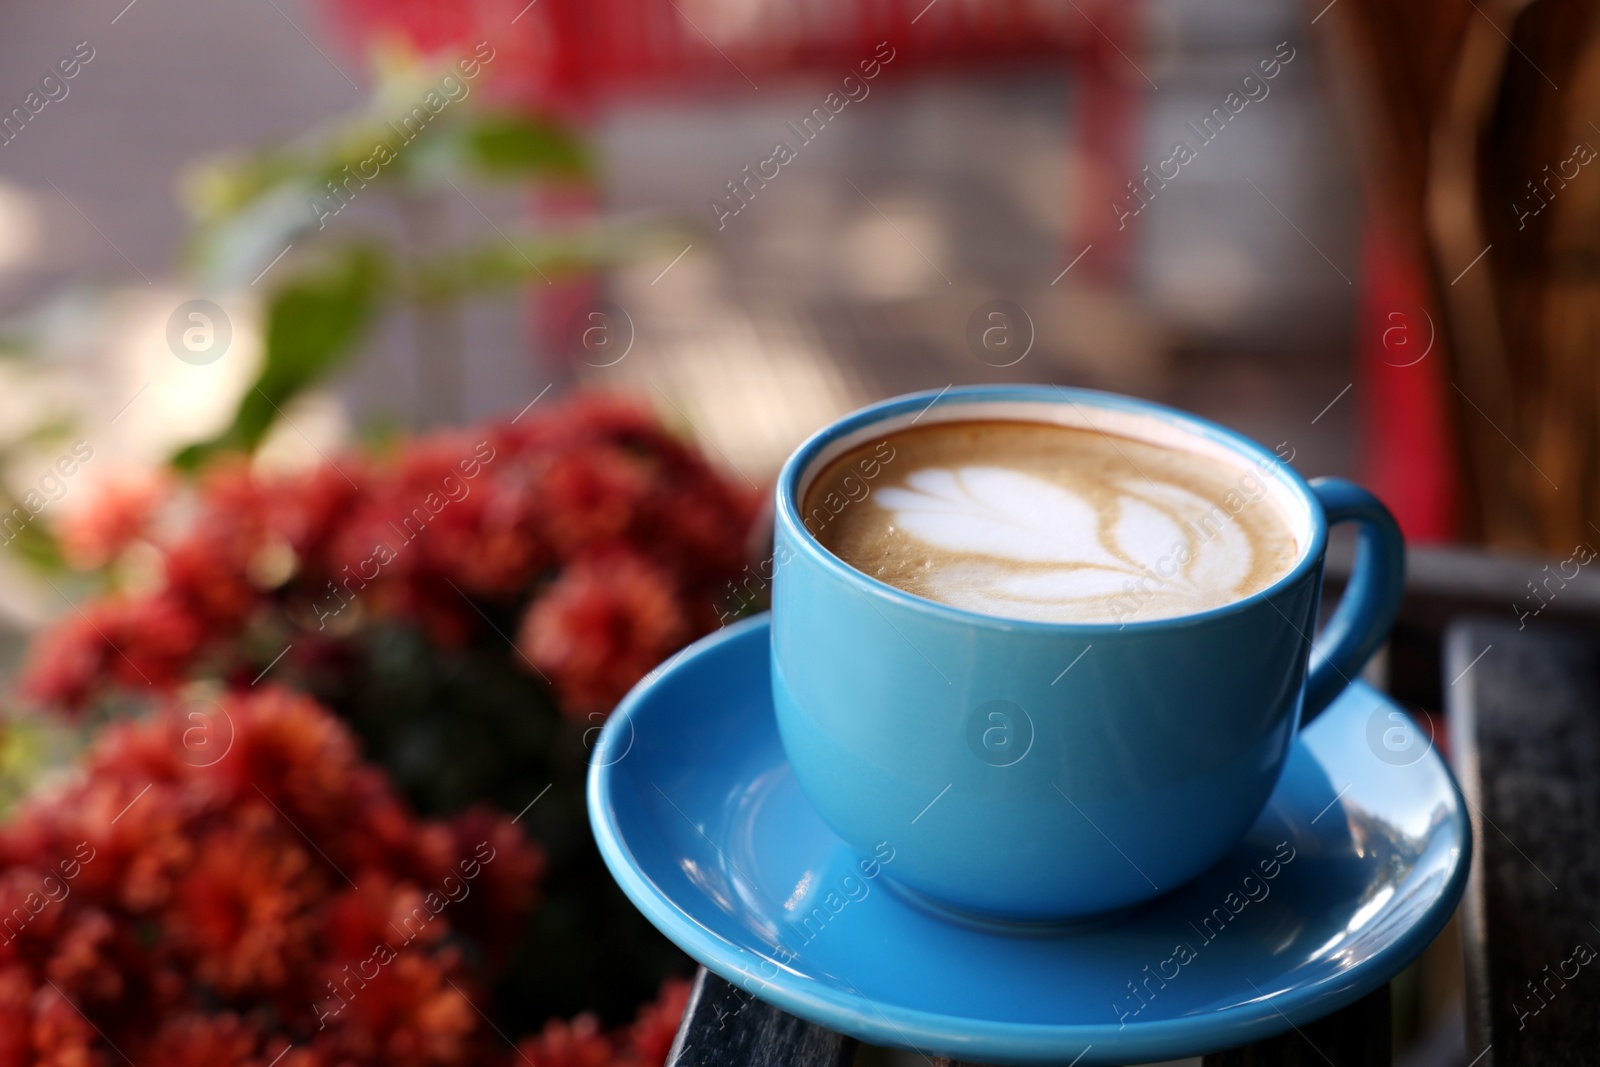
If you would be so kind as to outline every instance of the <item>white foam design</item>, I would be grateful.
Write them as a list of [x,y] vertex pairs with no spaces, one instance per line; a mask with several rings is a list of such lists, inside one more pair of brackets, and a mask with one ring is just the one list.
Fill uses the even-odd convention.
[[1089,564],[1116,567],[1122,564],[1098,542],[1099,518],[1093,506],[1065,488],[1007,468],[974,466],[953,470],[927,467],[914,472],[905,480],[908,488],[890,487],[879,492],[878,504],[894,511],[897,524],[911,534],[948,551],[989,555],[1020,562],[1038,563]]
[[1251,572],[1254,554],[1249,536],[1228,510],[1174,484],[1141,480],[1121,482],[1110,522],[1088,501],[1061,485],[1005,467],[970,467],[917,469],[901,487],[887,487],[875,496],[878,506],[891,510],[897,527],[928,545],[969,558],[929,569],[927,594],[948,604],[1010,617],[1063,620],[1156,618],[1190,613],[1238,599]]

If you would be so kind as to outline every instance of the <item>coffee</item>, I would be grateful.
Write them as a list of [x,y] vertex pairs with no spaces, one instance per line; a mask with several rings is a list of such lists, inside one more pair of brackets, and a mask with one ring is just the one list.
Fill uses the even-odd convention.
[[828,550],[859,571],[918,596],[988,615],[1039,621],[1118,623],[1191,614],[1237,601],[1274,583],[1291,569],[1304,548],[1270,489],[1271,474],[1245,464],[1089,429],[1023,421],[955,421],[904,429],[873,439],[838,456],[814,478],[805,493],[803,522]]

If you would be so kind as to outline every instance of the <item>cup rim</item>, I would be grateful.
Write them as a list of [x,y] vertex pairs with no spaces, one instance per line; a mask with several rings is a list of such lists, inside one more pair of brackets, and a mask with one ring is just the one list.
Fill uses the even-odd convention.
[[[1039,384],[980,384],[903,394],[857,409],[813,433],[792,453],[781,468],[775,488],[775,521],[793,534],[799,550],[838,579],[900,607],[951,622],[1000,630],[1088,637],[1186,627],[1244,613],[1299,582],[1321,563],[1326,547],[1327,521],[1321,502],[1306,480],[1280,457],[1249,437],[1219,424],[1168,405],[1102,390]],[[827,549],[805,525],[799,513],[798,483],[820,453],[840,438],[893,417],[937,405],[1004,402],[1079,403],[1096,409],[1156,418],[1274,471],[1307,511],[1310,536],[1293,566],[1270,585],[1227,604],[1183,615],[1123,622],[1044,621],[981,613],[909,593],[854,568]]]

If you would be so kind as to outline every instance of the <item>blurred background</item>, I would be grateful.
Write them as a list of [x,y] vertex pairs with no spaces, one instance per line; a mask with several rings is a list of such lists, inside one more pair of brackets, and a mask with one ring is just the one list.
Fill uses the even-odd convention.
[[[364,51],[382,23],[417,25],[423,46],[451,32],[414,13],[264,1],[249,12],[137,4],[98,37],[87,12],[16,11],[1,46],[19,97],[86,36],[97,55],[0,155],[5,235],[0,306],[20,317],[54,305],[74,336],[32,334],[40,348],[72,349],[75,400],[109,420],[146,382],[154,384],[118,421],[109,449],[155,458],[212,435],[250,385],[265,301],[316,247],[376,228],[402,244],[475,246],[582,224],[638,220],[683,233],[625,234],[605,272],[527,271],[527,285],[474,292],[449,317],[449,352],[406,308],[384,307],[343,360],[295,396],[301,429],[323,449],[380,425],[412,428],[515,414],[545,387],[632,390],[714,445],[720,460],[760,483],[803,436],[837,415],[883,395],[982,380],[1050,381],[1126,391],[1181,404],[1274,444],[1288,439],[1308,471],[1355,474],[1361,396],[1336,397],[1354,379],[1361,220],[1352,161],[1322,89],[1328,60],[1305,37],[1307,15],[1293,4],[1159,3],[1092,21],[1069,6],[939,2],[916,23],[930,39],[896,54],[812,143],[791,132],[884,38],[844,6],[710,2],[599,41],[609,7],[537,25],[538,7],[494,34],[488,5],[474,9],[498,55],[470,108],[491,91],[559,118],[589,162],[581,176],[528,169],[506,182],[473,170],[411,179],[421,188],[365,192],[313,234],[291,229],[315,221],[302,202],[292,220],[254,215],[262,233],[227,235],[234,276],[196,277],[197,168],[219,155],[298,143],[372,105],[382,86]],[[1115,208],[1145,174],[1232,92],[1284,41],[1296,56],[1149,206],[1119,227]],[[209,294],[236,323],[232,364],[194,373],[172,359],[161,327],[190,293]],[[604,299],[631,320],[635,346],[616,362],[572,343],[567,319]],[[798,156],[720,228],[710,200],[738,205],[725,185],[770,156],[777,140],[795,145]],[[967,319],[996,298],[1023,309],[1007,351],[972,351]],[[106,323],[98,337],[61,303],[71,295]]]
[[[92,788],[69,769],[115,725],[197,698],[241,733],[264,712],[228,702],[266,674],[328,707],[421,818],[450,818],[482,801],[510,816],[526,801],[513,757],[546,760],[560,730],[585,738],[620,692],[677,646],[762,601],[741,579],[759,494],[800,439],[851,408],[897,393],[985,381],[1050,382],[1132,393],[1197,411],[1274,447],[1306,475],[1342,474],[1374,487],[1417,543],[1474,542],[1559,559],[1596,534],[1593,274],[1600,193],[1583,101],[1600,91],[1591,12],[1576,4],[1421,4],[1393,12],[1374,1],[832,0],[240,0],[98,0],[0,9],[0,526],[0,613],[11,698],[6,795],[37,818],[40,788]],[[603,1062],[647,1062],[660,1051],[623,1024],[662,987],[655,1025],[670,1038],[681,958],[662,945],[545,983],[487,963],[475,980],[528,1056],[589,1043]],[[400,517],[481,437],[505,454],[446,553],[406,555],[328,638],[326,598],[361,555],[340,539],[345,515]],[[537,953],[626,911],[563,910],[558,874],[571,868],[572,899],[611,891],[583,849],[580,741],[550,776],[575,792],[521,826],[546,861]],[[1449,952],[1415,972],[1395,1023],[1417,1063],[1466,1063]],[[264,978],[221,995],[241,1063],[277,1052],[332,1057],[301,1024],[258,1017]],[[478,742],[423,759],[443,715],[470,704],[549,719],[491,758],[503,722],[485,719]],[[408,655],[438,667],[404,716],[372,710],[372,678]],[[105,1018],[162,1055],[219,1032],[218,1014],[152,1036],[103,993]],[[707,528],[657,535],[649,511],[687,481],[711,503]],[[483,1062],[506,1053],[466,1015],[449,1050],[415,1062]],[[443,682],[492,659],[506,685],[486,697]],[[173,1004],[219,1004],[216,975],[198,968]],[[644,627],[657,587],[677,622]],[[206,592],[237,578],[237,605],[218,609]],[[625,592],[585,568],[634,575]],[[197,557],[218,572],[179,579]]]

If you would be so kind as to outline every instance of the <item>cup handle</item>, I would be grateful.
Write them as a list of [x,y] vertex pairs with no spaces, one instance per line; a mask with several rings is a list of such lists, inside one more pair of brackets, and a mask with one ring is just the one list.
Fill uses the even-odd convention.
[[1403,538],[1394,517],[1378,499],[1363,488],[1342,479],[1327,477],[1312,480],[1309,485],[1323,507],[1328,526],[1346,522],[1358,523],[1358,540],[1351,575],[1339,604],[1312,645],[1301,723],[1310,721],[1340,694],[1386,637],[1396,617],[1404,590],[1405,555]]

